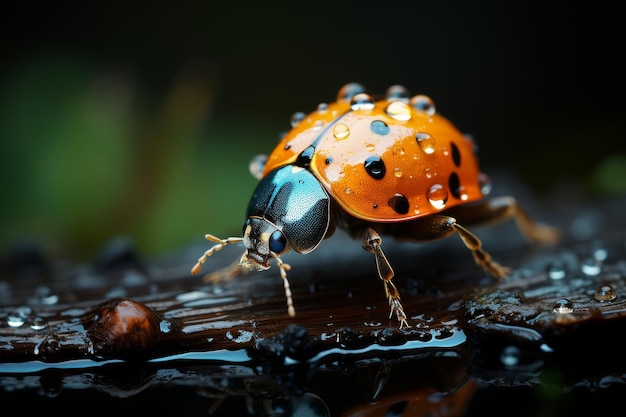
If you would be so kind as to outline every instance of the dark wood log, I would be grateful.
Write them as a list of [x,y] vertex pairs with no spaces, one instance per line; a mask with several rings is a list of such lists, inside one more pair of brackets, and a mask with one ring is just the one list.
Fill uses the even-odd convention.
[[[396,272],[396,282],[409,320],[409,328],[399,329],[395,318],[390,318],[382,283],[377,277],[373,257],[340,231],[308,256],[289,254],[283,259],[293,267],[289,273],[297,316],[287,316],[282,281],[275,266],[264,272],[250,272],[225,283],[209,284],[190,274],[190,267],[210,243],[201,241],[164,258],[144,260],[126,240],[111,242],[91,265],[72,265],[49,259],[36,246],[18,249],[4,260],[0,293],[0,384],[6,393],[27,397],[35,390],[56,398],[63,392],[86,389],[83,399],[101,390],[114,398],[133,398],[138,403],[167,389],[202,400],[206,410],[222,416],[236,410],[254,415],[271,415],[279,410],[308,410],[316,415],[378,415],[390,410],[403,410],[408,415],[423,415],[446,408],[450,416],[481,408],[480,395],[486,387],[505,388],[545,385],[546,374],[559,376],[556,390],[563,395],[581,386],[611,387],[624,382],[625,365],[619,342],[625,326],[626,304],[626,218],[626,198],[588,202],[578,199],[567,205],[561,199],[537,201],[523,195],[527,207],[536,218],[560,227],[564,235],[559,245],[534,247],[524,240],[512,222],[474,230],[494,258],[515,269],[509,279],[498,283],[474,264],[472,257],[457,237],[417,245],[384,240],[384,248]],[[241,255],[242,247],[226,247],[204,264],[203,273],[225,267]]]

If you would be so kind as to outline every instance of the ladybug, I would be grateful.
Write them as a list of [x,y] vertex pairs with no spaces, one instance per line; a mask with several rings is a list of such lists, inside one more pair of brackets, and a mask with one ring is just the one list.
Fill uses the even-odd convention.
[[260,180],[249,202],[242,237],[220,238],[207,234],[205,239],[217,243],[202,255],[191,271],[196,275],[209,256],[229,244],[243,242],[245,251],[239,262],[212,277],[234,276],[245,268],[259,271],[268,269],[272,260],[277,264],[283,281],[289,316],[296,315],[287,274],[290,267],[280,257],[291,250],[304,254],[312,252],[339,227],[361,243],[362,248],[372,253],[390,306],[390,318],[395,314],[400,327],[408,326],[406,314],[400,302],[400,295],[392,280],[394,272],[382,249],[382,235],[417,242],[443,238],[456,233],[471,252],[477,264],[494,277],[503,279],[511,270],[497,263],[482,247],[481,240],[464,226],[514,217],[523,235],[533,242],[556,242],[559,233],[551,227],[534,223],[512,197],[485,198],[491,187],[488,177],[480,171],[474,141],[437,112],[433,101],[426,95],[410,96],[405,86],[393,85],[382,98],[371,95],[360,83],[350,83],[340,89],[335,102],[321,104],[311,114],[293,113],[291,128],[268,156],[257,156],[250,165],[251,173]]

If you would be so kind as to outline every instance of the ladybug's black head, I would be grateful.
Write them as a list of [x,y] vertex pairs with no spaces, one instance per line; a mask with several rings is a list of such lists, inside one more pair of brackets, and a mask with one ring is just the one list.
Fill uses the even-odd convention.
[[246,251],[241,259],[241,264],[252,269],[261,270],[267,270],[270,266],[270,260],[273,256],[272,253],[278,255],[289,252],[290,248],[284,235],[276,226],[261,218],[257,217],[249,217],[244,225],[244,229],[243,240]]
[[249,204],[243,232],[243,240],[246,250],[241,260],[241,264],[250,268],[260,270],[268,269],[271,258],[286,253],[291,249],[303,254],[313,251],[326,236],[330,222],[330,198],[322,185],[310,171],[293,164],[277,168],[266,175],[257,186]]

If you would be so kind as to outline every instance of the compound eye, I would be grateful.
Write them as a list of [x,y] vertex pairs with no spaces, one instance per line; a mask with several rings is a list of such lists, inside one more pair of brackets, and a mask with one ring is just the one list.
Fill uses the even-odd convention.
[[280,253],[285,249],[286,245],[286,239],[281,231],[276,230],[271,234],[269,241],[269,245],[270,251],[276,253]]

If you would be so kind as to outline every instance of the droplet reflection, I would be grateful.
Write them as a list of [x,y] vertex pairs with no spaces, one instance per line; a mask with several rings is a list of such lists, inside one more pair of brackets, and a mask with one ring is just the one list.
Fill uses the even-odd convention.
[[601,271],[601,265],[596,259],[592,258],[587,258],[589,259],[584,260],[581,266],[581,271],[586,275],[590,276],[594,276],[598,275]]
[[546,269],[547,274],[550,279],[555,280],[559,280],[565,277],[566,276],[566,272],[564,264],[561,262],[555,261],[548,265]]
[[410,105],[417,110],[425,113],[429,116],[435,115],[436,110],[435,105],[432,99],[425,95],[417,95],[410,99]]
[[614,288],[609,285],[600,285],[596,290],[594,294],[594,299],[601,302],[605,302],[614,300],[616,298],[616,294]]
[[301,112],[296,112],[291,115],[290,123],[291,127],[295,127],[306,117],[305,113]]
[[385,113],[390,117],[396,120],[401,121],[408,121],[411,117],[411,109],[404,101],[396,100],[389,103],[385,109]]
[[559,314],[568,314],[573,312],[574,311],[573,306],[573,304],[569,299],[565,298],[560,298],[556,300],[555,299],[553,306],[553,312]]
[[520,358],[520,349],[515,346],[506,346],[502,351],[500,356],[500,360],[503,365],[507,367],[510,367],[518,365]]
[[33,318],[30,324],[30,328],[37,331],[45,329],[48,325],[48,323],[46,319],[38,316],[38,317]]
[[427,154],[434,154],[436,147],[436,143],[434,137],[433,137],[427,133],[416,133],[416,140],[421,149]]
[[427,192],[427,198],[434,208],[439,209],[443,209],[447,203],[448,197],[448,193],[446,189],[440,184],[433,184]]
[[350,105],[351,110],[355,111],[360,110],[372,110],[375,106],[375,101],[373,97],[368,94],[364,93],[359,93],[352,97]]
[[6,317],[6,321],[9,326],[14,328],[21,327],[32,314],[32,309],[27,306],[23,306],[15,309]]
[[348,126],[346,124],[342,123],[338,123],[334,125],[332,130],[333,136],[336,140],[342,140],[347,138],[350,134],[350,130]]

